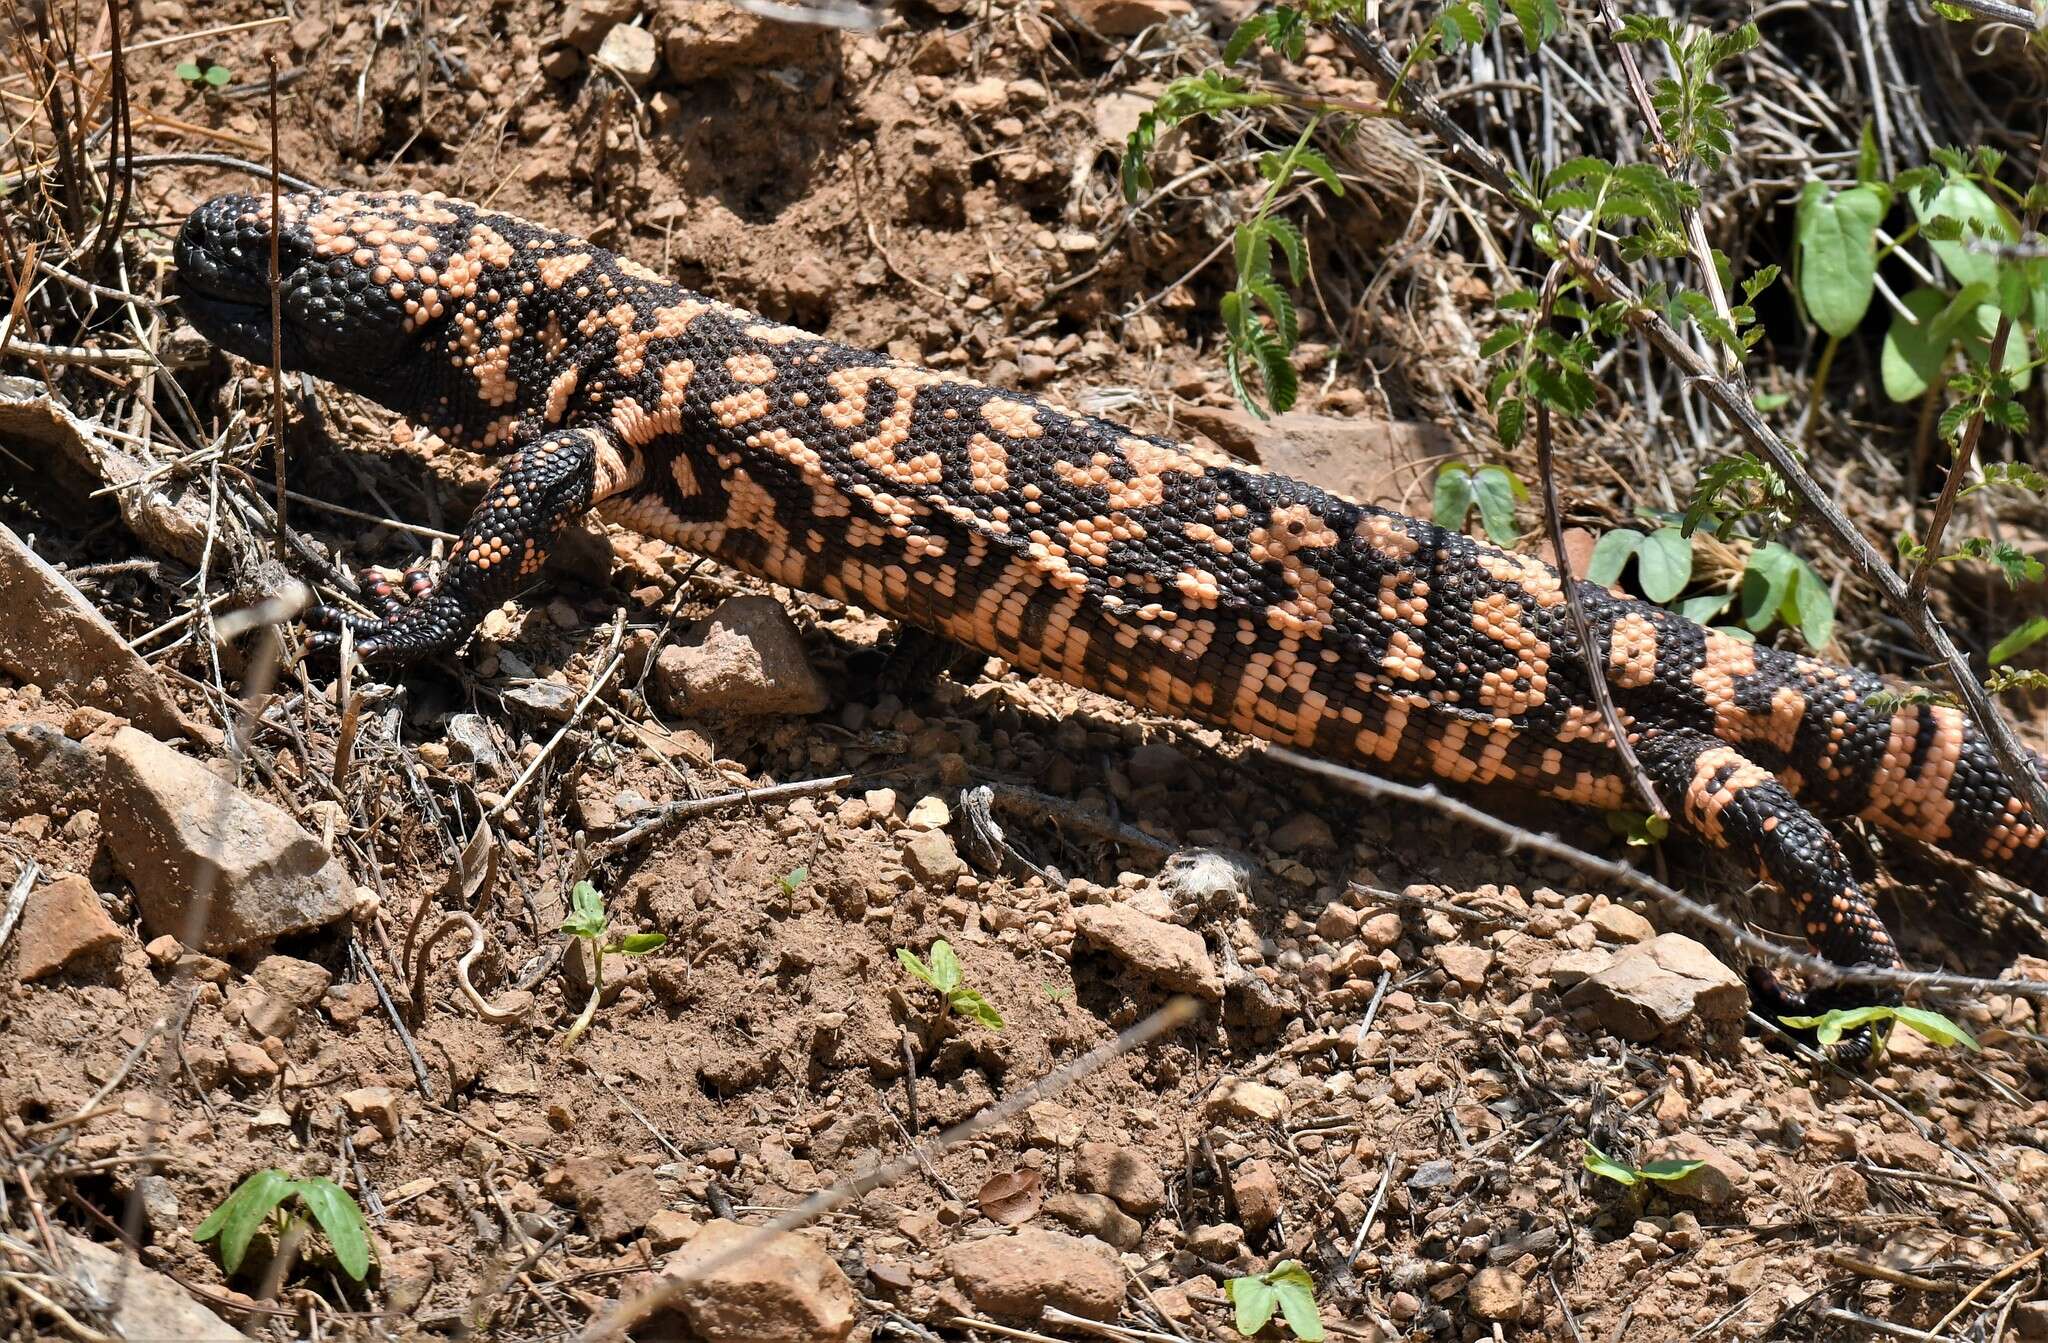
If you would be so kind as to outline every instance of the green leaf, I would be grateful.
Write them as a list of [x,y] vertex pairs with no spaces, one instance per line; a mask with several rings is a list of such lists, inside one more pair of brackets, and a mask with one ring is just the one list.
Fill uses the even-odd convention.
[[929,952],[933,986],[943,992],[950,992],[960,986],[963,978],[960,965],[956,955],[948,942],[942,938],[932,944]]
[[1269,1323],[1278,1305],[1278,1294],[1272,1286],[1258,1276],[1228,1279],[1225,1284],[1226,1294],[1235,1307],[1235,1327],[1238,1333],[1248,1338],[1255,1336]]
[[1511,450],[1520,442],[1527,417],[1527,401],[1515,396],[1502,402],[1496,414],[1496,434],[1504,450]]
[[920,958],[906,948],[898,948],[896,954],[899,962],[906,971],[921,981],[935,988],[938,987],[934,973]]
[[[1912,198],[1913,207],[1923,224],[1923,233],[1929,236],[1931,248],[1958,283],[1995,286],[1998,267],[1996,256],[1971,250],[1969,242],[1981,236],[2010,242],[2017,237],[2017,229],[2009,214],[1979,186],[1967,180],[1951,179],[1925,203],[1918,195]],[[1931,221],[1945,217],[1963,225],[1951,235],[1948,230],[1930,227]]]
[[254,1234],[278,1205],[295,1192],[295,1182],[276,1168],[264,1168],[250,1175],[205,1219],[193,1234],[194,1240],[202,1243],[219,1235],[222,1266],[230,1277],[238,1271]]
[[1796,217],[1795,262],[1800,296],[1817,326],[1837,339],[1855,330],[1867,312],[1875,292],[1876,256],[1875,234],[1887,207],[1878,189],[1865,184],[1829,195],[1824,184],[1809,183],[1801,198]]
[[227,68],[217,65],[210,65],[205,72],[205,81],[214,88],[223,87],[231,81],[233,75]]
[[1981,1047],[1974,1035],[1963,1026],[1937,1011],[1908,1006],[1901,1006],[1891,1009],[1895,1020],[1937,1044],[1944,1046],[1964,1045],[1972,1052],[1981,1052]]
[[1303,147],[1294,151],[1293,160],[1296,170],[1311,173],[1334,195],[1344,195],[1344,185],[1325,157],[1313,148]]
[[1289,1327],[1297,1338],[1312,1343],[1326,1336],[1315,1302],[1315,1286],[1309,1271],[1298,1261],[1290,1259],[1281,1262],[1263,1275],[1276,1292],[1280,1310]]
[[352,1279],[362,1281],[367,1273],[370,1260],[370,1247],[364,1214],[349,1192],[326,1177],[297,1182],[295,1191],[327,1237],[338,1261]]
[[1988,665],[1995,666],[2003,664],[2048,635],[2048,616],[2035,616],[2007,634],[1994,645],[1987,656]]
[[1781,610],[1786,615],[1787,623],[1798,629],[1807,644],[1817,652],[1824,648],[1831,640],[1835,616],[1832,596],[1827,586],[1816,571],[1802,558],[1797,561],[1797,574],[1791,594],[1789,614]]
[[174,70],[175,76],[181,80],[190,83],[199,82],[203,77],[203,72],[197,63],[189,60],[179,63]]
[[1676,598],[1690,581],[1693,564],[1693,553],[1690,541],[1678,527],[1664,527],[1644,538],[1637,560],[1638,579],[1645,596],[1651,601],[1661,605]]
[[634,933],[626,936],[621,939],[616,949],[625,955],[643,955],[664,946],[668,940],[665,934],[657,933]]
[[785,893],[793,893],[803,885],[809,878],[810,874],[807,866],[798,866],[780,878],[780,883]]
[[576,883],[571,892],[572,910],[560,926],[560,930],[573,936],[589,938],[601,938],[609,925],[602,897],[593,884],[586,881]]
[[1706,1164],[1704,1160],[1688,1160],[1669,1159],[1649,1162],[1639,1168],[1637,1172],[1641,1178],[1661,1182],[1672,1182],[1681,1180]]
[[1625,1186],[1633,1186],[1639,1183],[1641,1178],[1638,1171],[1611,1158],[1588,1140],[1584,1144],[1582,1163],[1587,1171]]
[[1475,498],[1485,531],[1496,544],[1510,545],[1518,535],[1515,524],[1514,507],[1518,494],[1526,494],[1526,488],[1506,469],[1497,465],[1488,465],[1473,473],[1472,481]]
[[1611,587],[1620,577],[1630,559],[1636,555],[1646,539],[1645,533],[1629,529],[1618,529],[1602,535],[1595,546],[1583,578],[1601,587]]
[[1004,1025],[1003,1018],[979,991],[969,988],[959,987],[951,990],[948,994],[949,1007],[954,1013],[966,1017],[991,1030],[1001,1030]]
[[1918,321],[1918,325],[1895,313],[1885,336],[1881,356],[1881,379],[1886,395],[1895,402],[1911,401],[1921,396],[1934,384],[1953,344],[1948,332],[1937,330],[1936,318],[1946,305],[1947,297],[1941,291],[1922,286],[1903,295],[1900,302]]
[[1772,542],[1752,552],[1741,583],[1742,622],[1750,631],[1760,633],[1778,619],[1798,575],[1798,558],[1780,543]]
[[1677,604],[1675,609],[1686,619],[1702,625],[1708,624],[1719,617],[1735,599],[1735,592],[1729,591],[1720,593],[1709,593],[1689,598]]
[[1461,531],[1476,499],[1476,492],[1470,468],[1460,463],[1451,463],[1440,469],[1436,480],[1432,509],[1432,518],[1436,525],[1449,531]]

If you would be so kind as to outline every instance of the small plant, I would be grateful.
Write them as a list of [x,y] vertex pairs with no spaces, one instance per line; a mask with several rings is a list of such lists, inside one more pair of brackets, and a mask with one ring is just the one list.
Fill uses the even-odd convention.
[[175,67],[175,75],[189,87],[204,93],[215,93],[222,89],[233,80],[232,71],[208,59],[196,61],[190,60],[181,63]]
[[1670,1183],[1681,1180],[1705,1164],[1702,1160],[1660,1160],[1637,1166],[1625,1164],[1607,1155],[1589,1140],[1584,1143],[1583,1166],[1588,1171],[1627,1187],[1637,1187],[1646,1182]]
[[1974,1053],[1982,1048],[1971,1032],[1942,1013],[1908,1006],[1868,1006],[1851,1009],[1836,1009],[1820,1015],[1780,1017],[1780,1024],[1793,1029],[1814,1031],[1816,1041],[1823,1049],[1836,1044],[1846,1032],[1871,1026],[1876,1044],[1881,1052],[1892,1022],[1904,1025],[1939,1046],[1948,1047],[1961,1044]]
[[1523,482],[1505,467],[1489,464],[1475,469],[1456,461],[1443,467],[1436,477],[1431,517],[1438,527],[1461,532],[1473,508],[1478,510],[1485,533],[1496,544],[1506,546],[1516,541],[1515,505],[1528,499],[1529,493]]
[[780,878],[779,883],[785,894],[794,894],[803,884],[809,880],[810,874],[808,866],[798,866]]
[[564,1038],[564,1046],[573,1045],[591,1022],[603,992],[603,962],[607,952],[636,956],[645,954],[666,945],[666,935],[658,933],[629,933],[614,939],[608,939],[610,925],[603,898],[592,883],[578,882],[572,889],[572,911],[559,930],[589,943],[593,958],[592,988],[588,1001]]
[[324,1177],[297,1181],[276,1168],[264,1168],[248,1176],[202,1223],[192,1235],[200,1243],[219,1237],[222,1265],[230,1276],[238,1272],[254,1235],[269,1220],[274,1226],[280,1243],[297,1228],[305,1227],[304,1219],[283,1209],[287,1201],[296,1200],[325,1234],[339,1264],[352,1280],[363,1281],[369,1269],[370,1248],[365,1219],[359,1204],[338,1184]]
[[1615,583],[1633,559],[1639,586],[1645,597],[1698,623],[1709,624],[1734,608],[1737,625],[1718,627],[1720,632],[1748,639],[1779,623],[1798,632],[1810,648],[1820,650],[1832,639],[1835,617],[1833,597],[1826,583],[1805,559],[1778,541],[1754,545],[1735,584],[1685,597],[1696,570],[1690,518],[1684,525],[1665,525],[1648,532],[1623,529],[1607,533],[1596,544],[1584,578],[1603,587]]
[[898,948],[897,958],[906,971],[943,995],[948,1011],[974,1021],[991,1030],[1000,1030],[1004,1024],[1002,1017],[980,992],[964,984],[961,968],[957,957],[947,941],[940,939],[931,944],[929,965],[908,949]]
[[1235,1330],[1248,1339],[1263,1330],[1278,1311],[1296,1338],[1314,1343],[1326,1336],[1315,1300],[1315,1284],[1308,1270],[1298,1260],[1286,1259],[1260,1275],[1232,1278],[1225,1282],[1225,1293],[1235,1306]]

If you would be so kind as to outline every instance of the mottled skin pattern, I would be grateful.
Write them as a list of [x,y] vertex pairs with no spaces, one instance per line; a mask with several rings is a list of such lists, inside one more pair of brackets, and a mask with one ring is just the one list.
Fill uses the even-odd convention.
[[[778,583],[855,603],[1013,664],[1165,714],[1226,727],[1364,768],[1521,787],[1594,808],[1632,805],[1591,693],[1555,571],[1426,524],[999,390],[839,345],[694,294],[581,239],[435,195],[288,195],[281,236],[285,363],[367,395],[448,441],[508,459],[437,582],[409,574],[405,597],[378,585],[379,622],[323,611],[315,623],[351,623],[366,662],[401,664],[461,646],[481,617],[531,580],[563,526],[586,509]],[[1860,816],[2048,891],[2044,831],[2008,791],[1986,745],[1953,709],[1872,709],[1877,677],[1716,635],[1663,609],[1582,587],[1624,723],[1678,822],[1790,893],[1810,941],[1836,963],[1898,964],[1896,949],[1818,817]],[[186,313],[214,341],[254,361],[269,360],[268,201],[223,195],[193,213],[176,243]]]

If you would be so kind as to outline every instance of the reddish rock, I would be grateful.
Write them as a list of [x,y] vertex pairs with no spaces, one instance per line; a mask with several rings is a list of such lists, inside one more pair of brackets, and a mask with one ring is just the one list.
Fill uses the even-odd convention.
[[995,1317],[1033,1322],[1049,1306],[1094,1320],[1112,1320],[1121,1312],[1126,1278],[1113,1250],[1099,1242],[1050,1231],[1027,1230],[953,1245],[944,1256],[945,1267],[976,1306]]
[[30,893],[11,940],[10,960],[15,977],[25,982],[56,975],[119,943],[122,933],[103,909],[93,888],[84,877],[65,875]]
[[676,1308],[702,1343],[835,1343],[848,1337],[854,1327],[856,1299],[852,1286],[831,1256],[816,1242],[801,1234],[779,1233],[765,1236],[761,1230],[718,1219],[703,1226],[670,1258],[663,1275],[681,1283]]

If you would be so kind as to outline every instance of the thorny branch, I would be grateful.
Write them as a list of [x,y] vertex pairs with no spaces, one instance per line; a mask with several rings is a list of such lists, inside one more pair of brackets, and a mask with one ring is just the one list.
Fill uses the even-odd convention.
[[2007,994],[2035,1001],[2048,1001],[2048,982],[1991,979],[1943,972],[1904,971],[1868,965],[1844,966],[1789,949],[1749,931],[1733,919],[1630,866],[1584,851],[1551,835],[1530,831],[1482,811],[1429,785],[1402,784],[1299,753],[1284,747],[1269,747],[1270,755],[1309,772],[1323,775],[1372,798],[1424,805],[1499,839],[1512,848],[1524,848],[1564,862],[1603,879],[1636,890],[1682,916],[1713,929],[1734,944],[1765,959],[1773,967],[1800,971],[1813,985],[1840,984],[1877,985],[1895,988],[1910,996],[1917,992],[1944,994]]
[[[1942,539],[1963,482],[1967,476],[1987,416],[1981,400],[1964,426],[1929,523],[1924,552],[1909,579],[1909,590],[1916,599],[1923,598],[1931,570],[1940,560]],[[2006,349],[2014,324],[2013,314],[2002,310],[1988,350],[1986,368],[1988,378],[1995,382],[2003,371]],[[2044,123],[2041,142],[2037,149],[2035,186],[2048,185],[2048,123]],[[2035,243],[2042,212],[2034,208],[2027,213],[2017,243],[2023,247]]]
[[[1837,506],[1794,451],[1758,413],[1745,387],[1726,377],[1671,324],[1642,303],[1631,282],[1595,257],[1570,244],[1561,249],[1561,257],[1597,299],[1624,304],[1628,321],[1696,387],[1768,461],[1840,545],[1860,574],[1876,585],[1916,639],[1944,668],[2016,792],[2038,823],[2048,824],[2048,791],[2035,769],[2033,755],[2018,739],[1960,651],[1927,606]],[[1533,220],[1542,220],[1539,206],[1515,186],[1503,162],[1456,123],[1432,97],[1412,89],[1402,89],[1398,112],[1441,138],[1482,182]],[[1400,82],[1403,66],[1380,37],[1342,18],[1332,21],[1335,32],[1394,89]]]

